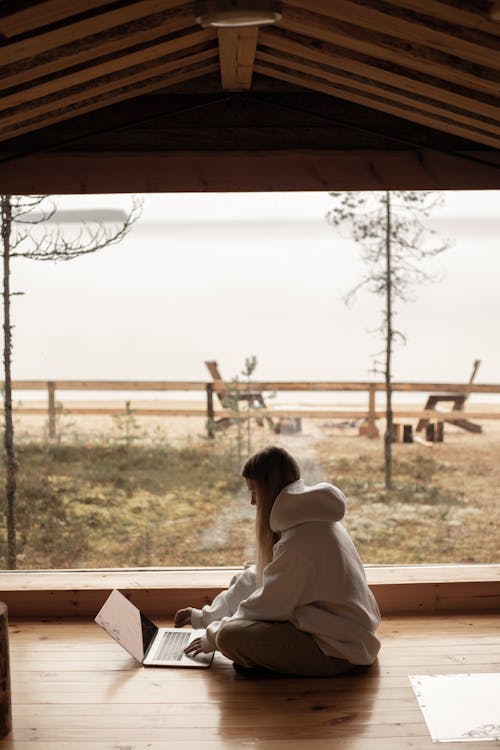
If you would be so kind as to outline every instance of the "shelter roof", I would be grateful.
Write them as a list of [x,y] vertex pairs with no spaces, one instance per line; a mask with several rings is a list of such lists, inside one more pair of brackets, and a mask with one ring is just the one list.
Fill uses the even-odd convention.
[[81,192],[89,191],[439,188],[500,187],[500,10],[492,0],[283,0],[281,20],[272,27],[225,29],[202,28],[196,21],[196,3],[177,0],[4,0],[0,9],[0,82],[2,101],[0,116],[0,177],[7,192]]

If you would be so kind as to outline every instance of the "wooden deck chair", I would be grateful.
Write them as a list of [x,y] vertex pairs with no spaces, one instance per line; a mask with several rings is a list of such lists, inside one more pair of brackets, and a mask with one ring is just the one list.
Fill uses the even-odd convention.
[[[466,391],[461,393],[448,393],[430,394],[425,405],[425,410],[435,410],[438,403],[453,403],[452,411],[463,411],[469,392]],[[465,419],[445,419],[443,420],[463,429],[475,433],[482,433],[482,426]],[[481,360],[475,360],[473,366],[472,374],[467,385],[472,385],[480,365]],[[416,431],[420,431],[426,428],[430,420],[427,418],[423,418],[417,423]]]
[[[246,401],[250,409],[259,409],[266,410],[267,408],[261,391],[240,390],[238,389],[231,390],[223,381],[216,361],[204,361],[213,379],[213,389],[217,396],[222,406],[226,409],[234,409],[235,402]],[[216,428],[223,428],[235,421],[230,417],[224,417],[218,420],[214,420],[214,424]],[[274,430],[274,424],[271,416],[256,419],[258,425],[262,427],[264,418],[269,426]]]

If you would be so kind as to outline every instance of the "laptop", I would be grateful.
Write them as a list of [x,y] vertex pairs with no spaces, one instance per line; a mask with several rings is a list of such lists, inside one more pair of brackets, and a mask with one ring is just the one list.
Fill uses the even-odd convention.
[[95,622],[99,625],[131,655],[139,662],[146,666],[194,668],[208,668],[212,662],[214,653],[200,653],[195,658],[185,654],[184,650],[191,641],[203,634],[204,630],[189,630],[173,628],[159,628],[150,620],[118,590],[113,590],[95,618]]

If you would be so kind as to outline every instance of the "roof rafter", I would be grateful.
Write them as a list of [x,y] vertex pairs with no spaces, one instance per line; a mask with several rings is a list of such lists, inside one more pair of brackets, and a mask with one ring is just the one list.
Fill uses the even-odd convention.
[[410,69],[434,76],[497,96],[500,90],[499,73],[498,68],[500,56],[496,56],[496,66],[488,67],[462,60],[458,56],[436,50],[419,42],[411,43],[383,32],[374,31],[312,12],[292,7],[283,18],[282,25],[287,30],[349,49],[398,65],[403,65]]
[[287,68],[256,61],[255,72],[297,85],[344,99],[400,117],[423,125],[466,138],[471,138],[476,141],[495,148],[500,148],[500,138],[492,135],[478,127],[467,127],[458,125],[453,118],[433,117],[421,112],[417,107],[406,107],[377,94],[372,96],[355,89],[328,82],[313,75],[295,73],[290,73]]
[[330,43],[311,39],[302,35],[282,31],[278,33],[273,30],[261,30],[260,35],[260,51],[275,51],[321,64],[332,67],[336,70],[343,71],[363,76],[375,83],[392,86],[406,93],[413,93],[469,110],[471,98],[475,98],[475,107],[477,112],[493,118],[498,118],[498,99],[490,95],[484,94],[457,84],[451,84],[436,77],[420,73],[401,66],[388,63]]
[[[428,147],[434,141],[460,149],[496,157],[500,141],[500,23],[492,17],[493,0],[307,0],[282,0],[282,19],[272,27],[228,29],[200,28],[196,21],[196,0],[28,0],[24,3],[5,0],[0,9],[0,140],[5,153],[36,150],[44,143],[74,143],[75,133],[89,133],[95,124],[115,122],[117,109],[134,117],[136,111],[168,112],[176,107],[171,105],[178,95],[190,107],[225,92],[264,92],[266,97],[244,109],[247,94],[235,105],[236,93],[200,115],[200,121],[188,125],[157,123],[147,131],[158,149],[169,150],[170,139],[165,140],[164,126],[181,149],[219,148],[217,137],[223,138],[221,148],[258,148],[248,134],[256,126],[260,147],[284,149],[287,131],[296,149],[303,143],[313,149],[386,148],[355,128],[337,126],[333,140],[313,118],[306,127],[296,114],[292,124],[269,111],[275,93],[299,105],[301,96],[331,101],[336,113],[358,107],[379,132],[412,133],[415,143]],[[139,126],[131,139],[146,151],[150,146]],[[102,148],[115,149],[113,138],[102,139]],[[230,123],[225,119],[225,110],[231,111]],[[124,132],[120,143],[127,149]]]

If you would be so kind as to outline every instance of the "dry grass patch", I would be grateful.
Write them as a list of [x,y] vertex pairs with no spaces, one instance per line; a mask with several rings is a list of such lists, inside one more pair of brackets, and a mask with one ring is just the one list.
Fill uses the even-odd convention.
[[[239,474],[241,461],[230,433],[211,441],[199,439],[186,446],[139,442],[124,446],[111,441],[58,444],[25,441],[19,448],[18,513],[19,568],[67,568],[84,567],[237,565],[254,557],[253,538],[254,512]],[[394,489],[389,492],[384,488],[381,440],[372,441],[349,434],[324,434],[306,424],[301,434],[280,436],[260,430],[257,436],[261,444],[278,440],[298,458],[306,482],[329,480],[343,489],[349,499],[345,522],[365,563],[394,564],[435,563],[498,563],[500,462],[500,433],[469,435],[450,429],[444,443],[428,448],[418,445],[394,445]],[[5,530],[0,537],[0,564],[5,565]]]

